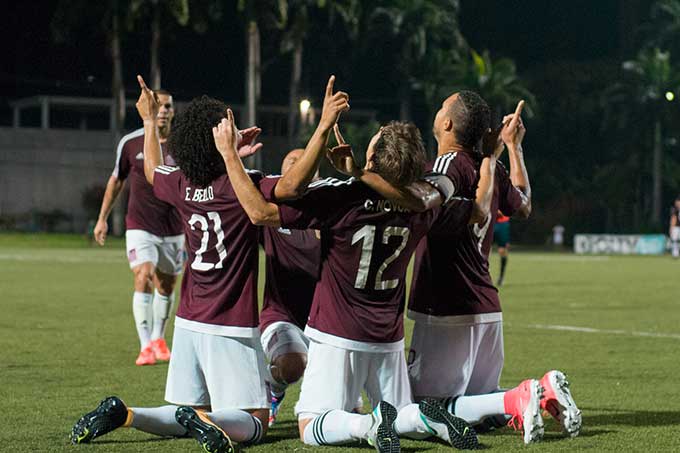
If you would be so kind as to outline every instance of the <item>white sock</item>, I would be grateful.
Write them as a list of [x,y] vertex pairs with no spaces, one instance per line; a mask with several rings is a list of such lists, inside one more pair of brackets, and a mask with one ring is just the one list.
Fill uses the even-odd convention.
[[680,241],[672,241],[672,256],[677,258],[680,254]]
[[144,349],[151,341],[152,306],[152,294],[135,291],[133,297],[133,314],[140,342],[140,349]]
[[161,295],[157,290],[155,290],[153,300],[153,327],[151,337],[152,341],[160,338],[164,338],[166,325],[168,320],[174,298],[172,294],[168,296]]
[[263,429],[261,421],[259,419],[244,411],[236,409],[224,409],[215,411],[206,414],[212,422],[219,426],[231,439],[237,442],[256,443],[260,441],[263,435]]
[[165,436],[182,437],[186,435],[186,429],[178,423],[175,418],[175,413],[178,407],[173,405],[167,405],[162,407],[152,408],[131,408],[133,415],[132,422],[130,426],[138,430],[149,433],[161,436]]
[[341,445],[366,439],[372,423],[372,417],[370,414],[366,415],[354,414],[339,410],[331,410],[314,418],[306,427],[304,433],[304,444],[315,446],[326,445]]
[[505,407],[504,398],[505,392],[499,392],[484,395],[462,396],[456,399],[454,408],[447,408],[450,412],[472,424],[478,423],[490,416],[501,415],[505,414]]
[[393,426],[398,435],[418,440],[425,439],[433,435],[432,433],[422,419],[420,410],[418,404],[410,404],[400,409]]

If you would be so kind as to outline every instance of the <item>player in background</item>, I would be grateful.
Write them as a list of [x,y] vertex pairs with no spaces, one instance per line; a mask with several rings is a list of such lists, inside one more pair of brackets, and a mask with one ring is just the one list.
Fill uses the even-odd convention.
[[[140,128],[123,137],[118,145],[115,167],[108,181],[94,233],[95,240],[103,246],[107,237],[108,227],[107,221],[114,203],[129,180],[129,199],[126,219],[126,245],[128,261],[134,275],[133,315],[140,342],[140,352],[135,363],[139,365],[151,365],[158,361],[169,361],[170,353],[164,338],[165,330],[173,302],[173,293],[177,275],[182,271],[184,252],[184,235],[178,214],[172,206],[156,198],[144,175],[143,161],[144,129]],[[167,151],[166,143],[171,131],[174,114],[173,99],[170,93],[162,89],[157,91],[160,107],[156,120],[164,156],[163,160],[169,165],[174,165],[174,161]]]
[[[138,75],[142,91],[136,106],[145,124],[145,174],[156,195],[178,209],[187,238],[188,264],[182,283],[181,297],[176,316],[172,358],[169,365],[165,398],[171,405],[153,408],[127,407],[117,396],[104,399],[96,409],[80,418],[71,431],[72,443],[86,443],[119,427],[130,427],[161,436],[193,436],[205,451],[222,453],[235,451],[231,440],[243,443],[257,443],[267,430],[269,400],[265,386],[264,356],[259,336],[257,295],[258,231],[239,204],[212,135],[212,128],[228,112],[225,104],[205,96],[194,100],[178,118],[169,143],[179,167],[162,166],[158,131],[153,121],[159,107],[158,98]],[[347,93],[332,93],[334,77],[330,78],[319,125],[300,160],[281,178],[264,178],[260,172],[251,172],[248,177],[265,191],[280,199],[289,199],[300,195],[313,178],[329,133],[341,112],[349,108]],[[236,146],[241,156],[248,156],[262,147],[254,142],[260,130],[254,127],[239,132]]]
[[498,247],[498,253],[500,257],[500,269],[499,276],[496,283],[497,288],[503,285],[506,267],[509,255],[510,241],[510,217],[506,216],[500,211],[498,211],[496,216],[493,237],[493,241]]
[[[270,427],[274,424],[288,385],[295,383],[302,377],[306,366],[309,341],[303,332],[309,315],[315,288],[319,276],[321,257],[321,244],[318,231],[268,227],[263,227],[260,239],[265,251],[265,262],[266,274],[263,305],[260,315],[260,328],[263,349],[268,362],[272,379],[270,383],[271,405],[269,421]],[[300,159],[305,149],[294,149],[287,154],[282,163],[281,174],[285,175],[292,166]]]
[[671,243],[672,255],[674,259],[680,258],[680,194],[674,201],[670,214],[670,220],[669,235],[671,239]]
[[[308,445],[340,445],[365,440],[380,452],[400,452],[399,435],[418,433],[420,438],[435,435],[458,447],[474,448],[477,444],[476,434],[462,419],[452,416],[435,400],[412,404],[404,354],[403,321],[406,270],[413,251],[436,217],[436,210],[416,213],[389,202],[355,178],[344,181],[328,178],[312,184],[302,198],[279,205],[266,201],[272,197],[261,193],[248,177],[234,146],[233,115],[229,115],[214,131],[218,148],[221,152],[238,197],[253,223],[275,227],[320,229],[324,251],[320,279],[316,286],[312,308],[305,332],[310,339],[309,355],[296,412],[302,441]],[[396,187],[408,185],[421,175],[425,157],[424,148],[417,127],[406,123],[390,123],[375,134],[366,153],[366,170],[375,171]],[[376,409],[370,415],[350,413],[363,389]],[[445,177],[432,175],[446,200],[452,188]],[[470,203],[463,203],[459,210],[462,216],[471,209]],[[339,139],[340,148],[350,148]]]

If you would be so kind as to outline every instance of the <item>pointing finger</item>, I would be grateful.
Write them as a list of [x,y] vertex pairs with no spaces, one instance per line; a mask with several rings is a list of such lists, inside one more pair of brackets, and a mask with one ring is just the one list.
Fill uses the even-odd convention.
[[519,120],[520,122],[521,114],[524,106],[524,102],[522,99],[518,104],[515,112],[511,121],[510,122],[510,128],[512,128],[517,127]]
[[335,80],[335,76],[333,75],[331,75],[329,79],[326,87],[326,91],[325,93],[326,97],[332,96],[333,92],[333,89]]
[[137,75],[137,79],[140,86],[144,91],[148,91],[149,89],[146,84],[142,76],[141,75]]
[[334,133],[338,144],[341,145],[346,143],[343,136],[342,135],[339,128],[339,125],[336,123],[333,128]]

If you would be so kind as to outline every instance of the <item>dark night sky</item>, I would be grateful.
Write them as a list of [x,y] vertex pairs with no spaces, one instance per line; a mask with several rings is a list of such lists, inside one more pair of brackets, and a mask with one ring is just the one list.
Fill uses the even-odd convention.
[[[460,18],[463,34],[475,49],[491,49],[492,54],[513,57],[521,73],[526,73],[535,65],[558,60],[592,60],[621,58],[632,32],[621,26],[619,22],[644,16],[649,1],[637,0],[462,0],[463,8]],[[6,1],[0,32],[3,45],[3,63],[0,67],[0,124],[9,122],[8,100],[36,94],[60,94],[105,96],[109,95],[110,69],[103,33],[79,32],[68,43],[54,44],[49,28],[56,2]],[[230,14],[203,36],[186,29],[176,28],[172,36],[166,33],[162,52],[163,84],[183,100],[203,92],[235,102],[242,101],[244,44],[242,25]],[[389,109],[395,87],[385,82],[383,75],[390,70],[390,56],[382,49],[368,49],[362,61],[350,61],[347,56],[352,44],[344,42],[331,46],[326,44],[333,38],[329,31],[307,42],[306,57],[317,62],[308,66],[303,77],[305,89],[313,94],[320,90],[330,72],[338,74],[342,88],[349,90],[358,105]],[[148,32],[139,31],[129,35],[124,44],[125,75],[130,96],[136,93],[134,73],[148,73]],[[263,75],[263,103],[285,103],[287,98],[288,57],[276,57]],[[274,55],[277,43],[268,43],[266,34],[263,38],[265,58]],[[624,2],[632,6],[627,9],[628,19],[619,5]]]

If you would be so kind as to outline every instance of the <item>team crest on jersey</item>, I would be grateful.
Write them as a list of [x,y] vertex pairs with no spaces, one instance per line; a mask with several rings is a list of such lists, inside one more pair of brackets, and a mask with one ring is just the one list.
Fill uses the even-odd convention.
[[144,159],[144,155],[143,152],[140,152],[135,156],[136,160],[142,160]]
[[278,232],[283,234],[290,235],[292,234],[291,230],[286,228],[280,227],[277,230]]

